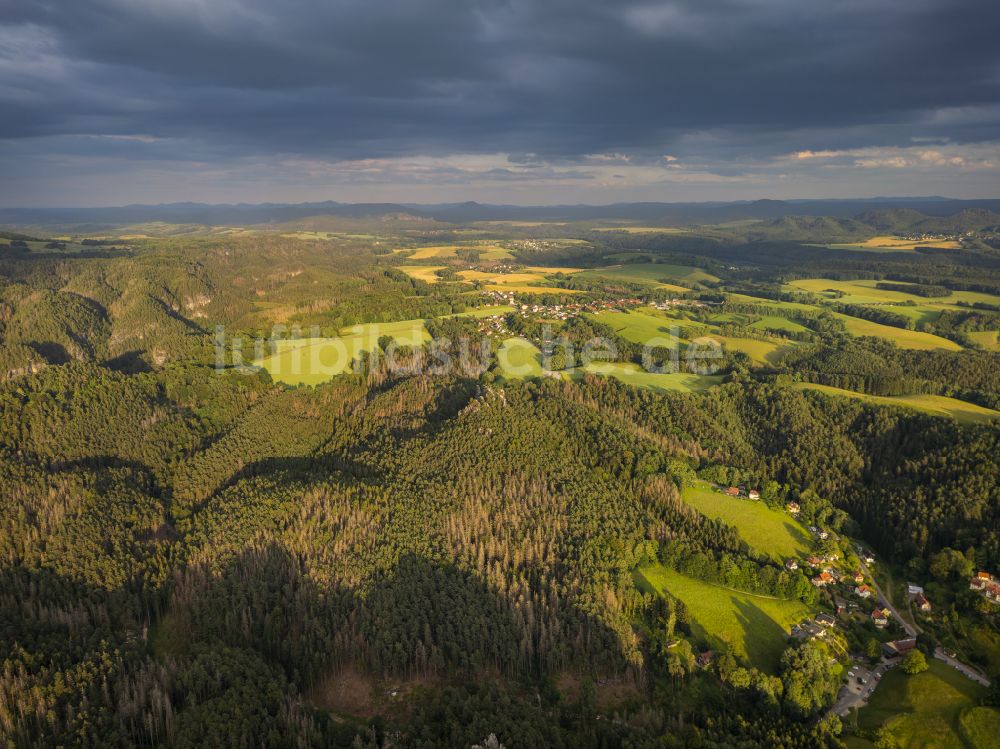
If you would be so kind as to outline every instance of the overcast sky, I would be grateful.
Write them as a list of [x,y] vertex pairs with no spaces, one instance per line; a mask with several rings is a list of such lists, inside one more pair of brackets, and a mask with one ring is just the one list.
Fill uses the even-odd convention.
[[993,0],[31,0],[0,0],[0,206],[109,205],[182,201],[464,201],[531,203],[928,195],[1000,198],[1000,2]]

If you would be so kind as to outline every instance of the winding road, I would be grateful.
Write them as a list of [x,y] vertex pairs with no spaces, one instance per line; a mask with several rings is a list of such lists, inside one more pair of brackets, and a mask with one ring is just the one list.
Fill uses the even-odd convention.
[[[859,560],[863,573],[871,579],[880,606],[888,609],[910,637],[915,637],[919,634],[920,630],[901,616],[897,610],[885,595],[872,574],[865,564]],[[990,681],[981,672],[945,653],[941,647],[936,647],[934,657],[952,667],[969,678],[984,686],[990,686]]]

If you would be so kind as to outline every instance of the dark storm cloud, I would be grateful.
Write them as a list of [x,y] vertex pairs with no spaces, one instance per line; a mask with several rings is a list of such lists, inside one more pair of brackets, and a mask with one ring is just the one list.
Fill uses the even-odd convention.
[[622,152],[641,163],[678,150],[704,160],[758,160],[795,150],[906,146],[916,137],[973,143],[998,140],[1000,89],[1000,4],[984,0],[844,0],[817,4],[798,0],[679,0],[672,2],[597,2],[590,0],[0,0],[0,139],[78,136],[138,135],[162,138],[146,157],[216,160],[282,152],[322,159],[361,159],[421,154],[510,153],[555,163],[576,161],[588,154]]

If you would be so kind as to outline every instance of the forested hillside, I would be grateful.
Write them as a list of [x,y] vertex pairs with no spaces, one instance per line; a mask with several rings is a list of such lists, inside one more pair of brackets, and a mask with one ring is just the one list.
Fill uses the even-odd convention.
[[[932,394],[989,409],[1000,405],[997,354],[955,344],[959,351],[907,349],[885,339],[853,335],[824,298],[795,291],[760,271],[699,258],[695,273],[657,239],[631,240],[666,263],[608,264],[624,240],[528,239],[517,234],[458,249],[433,230],[429,236],[299,238],[270,234],[136,240],[106,255],[21,253],[0,260],[0,731],[9,746],[472,747],[494,735],[507,747],[841,747],[841,720],[827,711],[843,680],[838,662],[852,641],[799,641],[744,601],[757,597],[811,612],[828,605],[806,571],[749,542],[739,527],[699,512],[682,494],[693,486],[759,488],[766,511],[780,514],[792,535],[805,525],[830,529],[834,541],[802,540],[811,553],[853,553],[852,539],[864,540],[889,562],[920,570],[937,553],[959,549],[977,568],[1000,568],[1000,427],[988,418],[972,424],[797,387],[814,382],[872,395]],[[359,338],[358,324],[416,321],[431,352],[458,351],[462,335],[485,347],[481,372],[394,371],[378,358],[396,348],[394,334],[373,336],[345,371],[313,387],[285,386],[254,361],[254,341]],[[507,335],[542,348],[552,324],[578,347],[597,336],[618,345],[616,365],[633,375],[644,356],[637,332],[673,324],[685,348],[703,336],[717,336],[724,350],[714,374],[658,373],[626,384],[565,354],[553,371],[516,376],[492,359]],[[749,638],[761,629],[778,645],[772,665],[752,660],[709,634],[679,595],[642,586],[640,569],[662,569],[731,596]],[[422,281],[411,265],[456,271]],[[403,360],[418,361],[422,347],[406,345]],[[592,276],[570,283],[584,260]]]

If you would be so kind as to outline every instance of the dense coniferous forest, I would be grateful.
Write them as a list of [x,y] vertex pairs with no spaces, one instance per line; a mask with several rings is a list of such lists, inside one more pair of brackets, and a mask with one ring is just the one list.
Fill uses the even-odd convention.
[[[931,559],[958,551],[974,569],[1000,571],[1000,426],[989,417],[967,422],[876,398],[931,396],[991,413],[1000,409],[1000,354],[968,335],[998,330],[996,310],[961,302],[918,321],[897,303],[865,301],[864,293],[913,294],[930,304],[958,293],[993,295],[1000,286],[1000,263],[984,227],[957,252],[872,253],[814,246],[830,221],[707,230],[690,238],[577,229],[571,241],[530,231],[491,235],[464,253],[413,254],[461,240],[413,229],[372,238],[292,236],[272,232],[121,240],[103,253],[0,245],[0,735],[7,746],[456,747],[555,747],[843,747],[844,723],[833,711],[848,647],[839,639],[797,640],[780,630],[778,656],[769,667],[709,636],[685,596],[639,584],[650,567],[711,588],[815,612],[833,607],[831,598],[735,524],[699,511],[687,498],[697,487],[761,488],[763,511],[781,514],[794,503],[800,524],[830,531],[835,540],[805,539],[802,556],[872,548],[886,567],[928,577]],[[625,322],[665,311],[689,341],[718,335],[724,348],[718,370],[697,387],[641,386],[587,369],[582,355],[562,355],[552,372],[519,378],[493,361],[501,333],[544,347],[551,326],[578,350],[595,337],[614,344],[620,366],[641,366],[644,347]],[[255,365],[254,340],[349,336],[353,326],[417,320],[427,336],[402,352],[456,351],[463,336],[485,346],[481,373],[392,370],[378,358],[396,346],[392,334],[381,337],[340,373],[312,386],[294,386]],[[932,337],[940,347],[919,348],[852,329],[853,319]],[[846,294],[794,285],[811,278],[872,283]],[[878,216],[840,222],[836,240],[870,231]],[[488,281],[505,273],[521,273],[513,291]],[[974,615],[993,628],[997,612],[986,607]],[[852,391],[847,398],[811,385]]]

